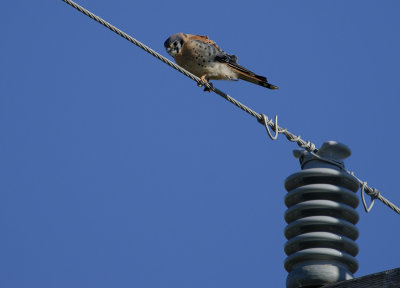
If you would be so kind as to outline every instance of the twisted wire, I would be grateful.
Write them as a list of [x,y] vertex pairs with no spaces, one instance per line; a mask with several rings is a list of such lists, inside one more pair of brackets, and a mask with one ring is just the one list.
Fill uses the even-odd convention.
[[[363,181],[354,175],[354,173],[345,169],[343,170],[347,172],[347,173],[351,175],[359,182],[361,189],[371,197],[371,201],[374,201],[374,199],[377,199],[396,212],[396,213],[400,214],[400,208],[398,207],[390,201],[383,196],[381,194],[379,190],[378,189],[369,187],[365,181]],[[372,209],[368,209],[367,208],[363,202],[364,207],[367,212]],[[371,208],[372,208],[372,203],[370,207]]]
[[322,157],[320,155],[313,153],[315,152],[310,152],[313,156],[319,160],[329,163],[341,168],[344,171],[350,175],[359,182],[359,185],[362,191],[362,198],[363,198],[363,194],[364,192],[371,197],[371,203],[369,207],[367,207],[365,201],[363,200],[363,205],[367,214],[372,209],[373,203],[374,200],[377,199],[384,203],[387,206],[393,210],[397,213],[400,214],[400,208],[399,208],[383,196],[381,194],[379,190],[375,188],[372,188],[368,186],[366,181],[362,181],[362,180],[353,174],[355,173],[344,168],[344,166],[340,165],[336,162],[332,160]]
[[[155,51],[111,24],[74,2],[70,0],[61,0],[76,9],[90,18],[94,20],[122,37],[173,68],[201,85],[214,92],[237,107],[251,115],[257,119],[257,121],[266,127],[269,135],[272,140],[276,140],[278,135],[279,134],[283,134],[289,141],[294,142],[300,147],[315,155],[314,153],[319,152],[315,144],[309,141],[304,140],[289,131],[285,128],[279,127],[277,123],[277,117],[275,117],[275,123],[265,115],[258,113],[212,85],[201,80],[200,78],[186,70]],[[345,170],[345,171],[353,176],[360,183],[360,187],[363,186],[365,192],[373,199],[378,199],[400,215],[400,209],[380,194],[377,189],[367,186],[365,182],[356,177],[352,172]],[[276,135],[272,138],[269,131],[268,126],[275,130]]]

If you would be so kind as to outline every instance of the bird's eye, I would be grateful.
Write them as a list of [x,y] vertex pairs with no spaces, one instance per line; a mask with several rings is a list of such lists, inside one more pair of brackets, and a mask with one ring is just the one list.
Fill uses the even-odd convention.
[[177,46],[177,42],[175,42],[173,44],[175,48]]

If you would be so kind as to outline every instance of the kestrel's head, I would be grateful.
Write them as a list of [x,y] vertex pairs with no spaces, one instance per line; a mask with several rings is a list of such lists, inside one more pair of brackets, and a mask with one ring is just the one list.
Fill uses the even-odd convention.
[[175,58],[176,54],[180,53],[184,41],[182,37],[185,34],[181,33],[177,33],[179,34],[175,34],[168,38],[164,43],[164,45],[167,51],[171,56]]

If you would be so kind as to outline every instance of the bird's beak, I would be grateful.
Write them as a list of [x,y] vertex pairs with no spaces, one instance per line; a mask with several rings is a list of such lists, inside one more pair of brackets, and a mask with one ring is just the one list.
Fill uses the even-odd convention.
[[169,47],[166,48],[168,54],[172,56],[174,56],[172,54],[173,48]]

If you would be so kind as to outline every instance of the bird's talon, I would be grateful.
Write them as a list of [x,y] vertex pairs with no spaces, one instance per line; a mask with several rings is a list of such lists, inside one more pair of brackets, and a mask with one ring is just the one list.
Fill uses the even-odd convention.
[[211,93],[212,92],[213,84],[209,82],[208,83],[211,88],[209,88],[205,86],[204,91],[205,92],[210,92]]

